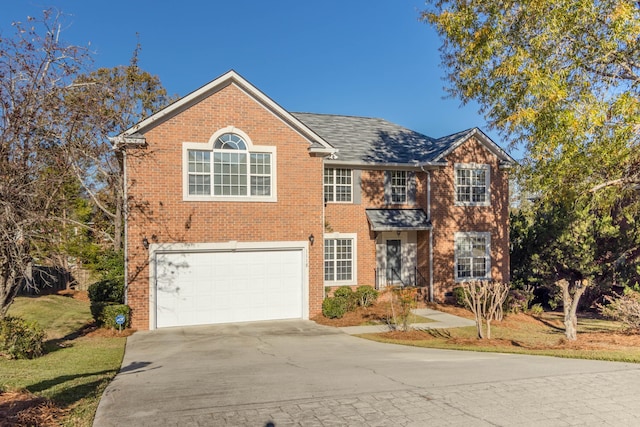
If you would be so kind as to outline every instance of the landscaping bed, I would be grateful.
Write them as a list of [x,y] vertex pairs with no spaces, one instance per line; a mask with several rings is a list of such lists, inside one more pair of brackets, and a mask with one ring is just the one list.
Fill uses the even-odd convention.
[[[506,314],[503,320],[492,322],[492,340],[478,340],[475,327],[427,330],[411,329],[407,331],[393,330],[388,332],[361,335],[365,338],[388,343],[446,349],[545,355],[561,357],[633,362],[640,363],[640,334],[622,331],[620,323],[605,319],[593,312],[584,312],[579,314],[577,341],[569,341],[565,338],[561,312],[544,312],[537,315],[523,313],[513,314]],[[320,324],[336,327],[356,326],[387,323],[390,318],[391,310],[389,301],[379,301],[367,308],[359,307],[338,319],[328,319],[321,315],[311,319]],[[460,306],[436,304],[423,304],[423,306],[458,316],[473,319],[473,314]]]

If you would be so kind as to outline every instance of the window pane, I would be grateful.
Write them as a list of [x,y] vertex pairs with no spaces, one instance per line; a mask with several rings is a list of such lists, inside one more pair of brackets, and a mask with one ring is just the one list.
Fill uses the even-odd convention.
[[353,239],[325,239],[325,248],[324,252],[325,258],[325,281],[347,281],[352,280],[353,274]]
[[487,191],[488,193],[487,183],[488,173],[487,169],[482,168],[470,169],[456,169],[456,201],[463,203],[472,203],[483,204],[487,202]]
[[490,276],[488,271],[490,251],[488,238],[483,235],[472,235],[456,236],[456,275],[457,279],[474,278],[482,279]]

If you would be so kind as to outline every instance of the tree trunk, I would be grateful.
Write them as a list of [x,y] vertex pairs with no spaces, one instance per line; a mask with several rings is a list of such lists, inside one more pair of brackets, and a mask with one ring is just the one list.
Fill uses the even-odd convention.
[[573,289],[569,281],[563,279],[556,282],[556,285],[562,289],[563,295],[563,303],[565,334],[566,338],[571,341],[577,340],[577,311],[579,300],[589,285],[589,281],[586,279],[574,282]]
[[[16,296],[19,289],[19,286],[16,285],[16,279],[15,274],[11,271],[0,271],[0,319],[3,319],[5,317],[10,306]],[[7,266],[3,266],[3,270],[6,270]]]

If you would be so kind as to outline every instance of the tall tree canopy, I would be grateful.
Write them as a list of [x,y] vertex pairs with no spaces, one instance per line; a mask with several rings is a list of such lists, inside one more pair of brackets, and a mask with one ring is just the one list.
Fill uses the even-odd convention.
[[451,94],[465,102],[476,101],[491,125],[525,153],[520,170],[520,185],[539,199],[525,216],[518,217],[512,262],[517,279],[523,281],[540,280],[554,283],[563,290],[566,336],[576,340],[576,310],[580,297],[594,282],[607,285],[621,277],[629,281],[640,276],[640,3],[633,0],[428,0],[429,7],[422,15],[422,19],[433,25],[443,40],[441,54]]
[[636,190],[640,182],[640,5],[634,0],[527,0],[523,1],[437,0],[431,2],[431,8],[423,13],[423,19],[434,25],[443,40],[441,52],[450,85],[449,92],[464,102],[474,100],[492,124],[514,143],[527,149],[524,164],[535,188],[555,197],[566,192],[595,195],[603,198],[607,196],[598,191],[610,187],[618,194]]

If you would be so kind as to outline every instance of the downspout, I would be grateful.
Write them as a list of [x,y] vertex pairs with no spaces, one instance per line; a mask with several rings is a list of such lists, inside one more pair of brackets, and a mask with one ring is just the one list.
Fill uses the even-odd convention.
[[123,187],[124,185],[123,194],[123,213],[124,219],[123,223],[124,227],[124,243],[123,247],[124,265],[124,287],[125,291],[124,296],[124,304],[128,306],[128,200],[127,187],[128,189],[127,180],[127,153],[125,148],[123,146]]
[[434,303],[434,283],[433,266],[434,262],[433,243],[433,224],[431,214],[431,180],[430,171],[425,170],[424,166],[420,166],[422,171],[427,174],[427,217],[431,223],[431,227],[429,230],[429,301]]

